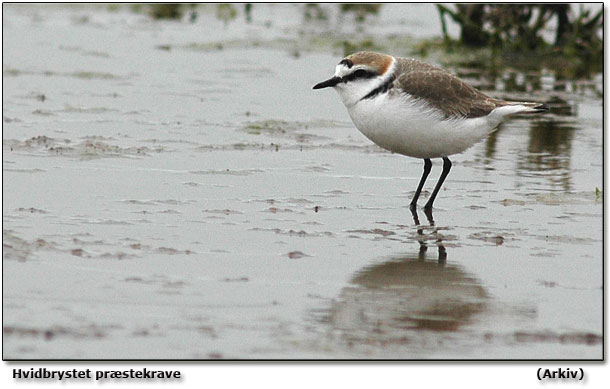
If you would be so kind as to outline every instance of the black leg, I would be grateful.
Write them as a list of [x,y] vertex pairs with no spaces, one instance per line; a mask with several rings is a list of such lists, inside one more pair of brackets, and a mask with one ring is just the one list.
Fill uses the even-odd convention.
[[419,197],[424,184],[430,172],[432,164],[431,163],[430,159],[425,158],[427,159],[424,159],[424,170],[416,191],[416,192],[410,204],[410,208],[412,211],[416,209],[417,203],[417,201]]
[[424,214],[426,215],[428,222],[431,225],[429,226],[434,226],[434,221],[432,213],[432,208],[424,208]]
[[[420,224],[419,218],[416,210],[415,207],[411,207],[410,209],[411,211],[414,223],[417,226],[421,225]],[[418,231],[419,233],[419,230]]]
[[448,175],[452,165],[450,160],[446,157],[443,157],[443,169],[441,175],[437,184],[431,196],[423,209],[432,209],[433,203],[447,175]]

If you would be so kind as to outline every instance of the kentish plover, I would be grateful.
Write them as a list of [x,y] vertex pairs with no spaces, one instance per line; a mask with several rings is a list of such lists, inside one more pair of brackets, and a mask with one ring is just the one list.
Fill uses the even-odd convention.
[[407,156],[424,159],[424,171],[410,205],[413,211],[416,207],[418,198],[431,168],[431,158],[442,158],[444,162],[441,176],[424,209],[431,210],[436,196],[451,168],[451,163],[448,156],[462,152],[494,131],[509,115],[521,113],[536,113],[548,110],[548,106],[542,103],[505,101],[489,97],[448,72],[420,61],[371,52],[358,52],[342,59],[336,67],[334,77],[315,85],[313,89],[332,87],[337,90],[354,124],[365,136],[384,149]]

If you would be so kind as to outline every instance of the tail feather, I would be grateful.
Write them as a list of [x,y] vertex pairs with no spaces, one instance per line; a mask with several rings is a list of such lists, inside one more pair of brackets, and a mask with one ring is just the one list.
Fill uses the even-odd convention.
[[524,108],[514,113],[539,113],[544,112],[549,110],[549,106],[545,103],[533,102],[523,102],[507,101],[503,101],[501,106],[507,106],[522,107]]
[[496,101],[496,108],[491,111],[487,118],[494,128],[509,116],[517,114],[532,114],[544,112],[549,110],[549,106],[545,103],[531,102],[500,101]]

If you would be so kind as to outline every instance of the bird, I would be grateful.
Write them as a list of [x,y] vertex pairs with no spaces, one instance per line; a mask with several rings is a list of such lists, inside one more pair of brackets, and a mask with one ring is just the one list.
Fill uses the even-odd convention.
[[425,182],[431,170],[431,159],[442,158],[443,166],[439,180],[424,207],[425,211],[431,212],[435,199],[452,166],[449,156],[463,152],[496,130],[500,124],[514,114],[547,112],[549,108],[546,103],[506,101],[488,96],[447,71],[416,59],[397,57],[391,55],[367,51],[360,51],[347,56],[339,62],[332,77],[315,85],[312,89],[334,88],[338,93],[353,123],[359,131],[378,146],[395,153],[424,160],[424,170],[410,205],[412,213],[417,207],[417,203]]

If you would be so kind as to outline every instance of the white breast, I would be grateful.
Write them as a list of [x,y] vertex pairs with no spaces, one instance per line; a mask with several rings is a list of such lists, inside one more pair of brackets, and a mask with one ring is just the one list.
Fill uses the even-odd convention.
[[420,99],[416,99],[409,95],[400,95],[383,93],[372,99],[365,99],[347,107],[350,117],[357,128],[367,137],[379,146],[396,153],[418,158],[439,158],[462,152],[483,138],[495,129],[500,122],[496,120],[490,120],[489,116],[470,119],[445,119],[443,115]]

